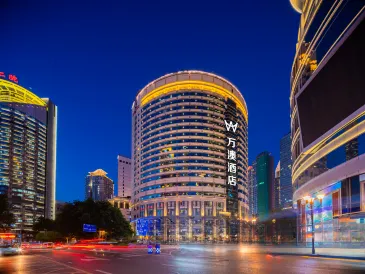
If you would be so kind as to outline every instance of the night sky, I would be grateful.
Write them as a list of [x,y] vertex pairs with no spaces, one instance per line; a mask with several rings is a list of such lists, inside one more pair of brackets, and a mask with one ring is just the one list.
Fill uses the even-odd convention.
[[137,0],[91,1],[81,0],[45,1],[41,0],[25,1],[0,0],[1,51],[0,70],[18,75],[20,85],[30,89],[39,96],[51,98],[58,107],[57,200],[69,201],[84,198],[84,183],[87,173],[98,168],[104,169],[113,180],[117,181],[117,154],[131,156],[131,106],[137,92],[151,81],[165,74],[182,70],[196,69],[215,73],[226,78],[239,88],[247,102],[249,114],[249,163],[264,149],[273,153],[276,165],[279,158],[279,140],[290,130],[289,103],[290,72],[294,54],[299,20],[299,14],[292,9],[288,0],[229,0],[141,1]]

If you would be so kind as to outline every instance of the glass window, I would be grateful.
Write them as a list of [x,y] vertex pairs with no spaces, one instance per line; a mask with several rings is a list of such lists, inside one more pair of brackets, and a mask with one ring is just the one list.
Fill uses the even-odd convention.
[[360,187],[359,176],[355,176],[350,179],[351,185],[351,212],[359,212],[360,210]]

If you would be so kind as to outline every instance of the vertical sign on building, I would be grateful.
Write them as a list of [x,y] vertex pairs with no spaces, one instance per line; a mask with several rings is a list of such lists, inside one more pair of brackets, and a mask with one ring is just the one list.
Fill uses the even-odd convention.
[[226,166],[227,182],[226,186],[227,192],[226,204],[227,206],[227,212],[230,212],[231,216],[230,220],[227,222],[228,234],[232,236],[233,235],[237,235],[238,231],[238,228],[235,221],[238,216],[238,188],[239,180],[237,162],[238,164],[238,151],[239,137],[238,139],[239,126],[237,116],[236,104],[228,98],[227,102],[227,106],[225,114],[224,124],[226,131],[226,150],[227,152],[226,156],[227,168]]

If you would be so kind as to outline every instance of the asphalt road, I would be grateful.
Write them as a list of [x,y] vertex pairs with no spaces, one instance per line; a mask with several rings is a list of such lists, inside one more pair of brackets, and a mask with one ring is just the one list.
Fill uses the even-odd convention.
[[274,256],[250,252],[250,247],[230,246],[232,247],[218,246],[209,247],[203,246],[184,246],[179,249],[162,250],[162,255],[148,255],[147,250],[135,249],[125,249],[120,251],[108,252],[102,251],[98,252],[81,250],[52,250],[24,255],[0,258],[0,273],[20,273],[71,274],[91,273],[95,274],[136,273],[178,273],[182,274],[225,273],[318,273],[323,274],[328,273],[332,274],[341,273],[365,273],[365,261],[324,258],[312,258],[304,256]]

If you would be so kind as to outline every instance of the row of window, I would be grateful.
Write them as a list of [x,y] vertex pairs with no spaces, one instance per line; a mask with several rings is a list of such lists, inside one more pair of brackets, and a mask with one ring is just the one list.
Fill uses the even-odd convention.
[[195,139],[181,139],[166,141],[156,144],[149,146],[145,148],[141,151],[142,153],[142,154],[148,151],[159,147],[173,144],[184,143],[196,143],[209,144],[221,146],[225,146],[224,142],[217,142],[211,139],[208,140],[204,139],[197,139],[193,138]]
[[[141,132],[144,135],[148,133],[148,132],[160,127],[173,124],[190,123],[202,123],[211,124],[219,126],[223,128],[223,121],[221,117],[213,115],[209,113],[205,113],[201,112],[202,113],[192,112],[186,112],[182,113],[176,113],[164,116],[162,120],[169,120],[165,122],[152,123],[154,124]],[[213,119],[206,119],[186,118],[182,118],[184,117],[182,116],[194,116],[205,117],[209,117]],[[171,119],[174,117],[182,117],[179,119]],[[142,129],[144,128],[143,126]]]
[[153,170],[141,174],[141,178],[143,178],[150,175],[155,174],[169,172],[173,171],[190,170],[202,171],[203,170],[220,172],[224,172],[226,170],[223,168],[219,168],[203,166],[172,166],[174,167],[169,167],[158,169]]
[[[195,157],[193,156],[204,157],[213,158],[225,160],[226,158],[218,154],[201,153],[189,152],[186,152],[182,153],[176,153],[165,155],[154,157],[151,158],[141,162],[143,166],[152,162],[160,160],[168,160],[172,158],[185,157]],[[238,154],[238,160],[239,160],[243,161],[243,157],[242,159]]]
[[[218,139],[224,139],[223,137],[216,135],[212,133],[193,132],[192,132],[179,132],[175,133],[172,133],[160,136],[149,140],[143,143],[142,142],[142,147],[146,146],[157,141],[166,139],[171,138],[185,136],[204,137],[208,137]],[[146,136],[141,140],[143,141],[153,136]]]
[[[178,92],[172,93],[168,95],[163,96],[157,99],[152,101],[148,104],[142,108],[142,118],[144,115],[148,115],[147,111],[150,112],[159,108],[166,105],[166,103],[161,103],[161,101],[173,98],[183,97],[184,96],[196,96],[207,97],[224,102],[224,99],[220,97],[215,96],[208,93],[198,92],[194,92],[184,91],[182,92]],[[157,104],[155,103],[159,103],[161,104],[153,107],[150,106]],[[222,105],[219,105],[224,108],[225,107],[222,103]]]
[[160,162],[156,162],[150,165],[146,166],[144,166],[141,170],[141,171],[145,171],[149,169],[161,166],[176,164],[188,163],[197,164],[197,163],[204,164],[221,165],[225,165],[225,163],[215,161],[198,159],[191,159],[183,160],[173,159],[175,160],[171,160]]
[[211,106],[193,105],[174,105],[176,106],[171,106],[168,108],[163,109],[158,112],[151,113],[149,116],[144,119],[142,119],[142,128],[148,127],[147,126],[157,122],[163,120],[165,116],[161,116],[157,118],[153,119],[150,119],[155,117],[164,113],[167,113],[182,112],[178,110],[184,110],[182,111],[189,110],[203,110],[224,114],[224,111],[213,108]]
[[226,195],[212,192],[173,192],[171,193],[160,193],[144,196],[139,199],[142,200],[146,200],[163,197],[184,196],[194,196],[196,195],[214,197],[226,197],[224,196]]
[[164,148],[160,150],[156,150],[142,155],[141,159],[144,159],[150,156],[158,154],[165,152],[177,151],[182,150],[206,150],[218,152],[223,153],[227,152],[224,150],[226,149],[220,149],[212,147],[198,146],[174,146],[172,147]]

